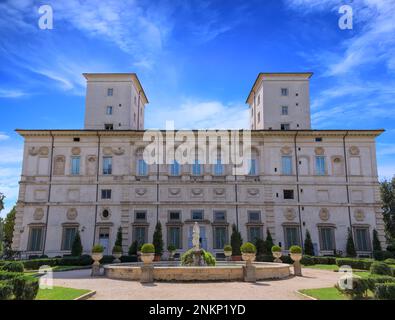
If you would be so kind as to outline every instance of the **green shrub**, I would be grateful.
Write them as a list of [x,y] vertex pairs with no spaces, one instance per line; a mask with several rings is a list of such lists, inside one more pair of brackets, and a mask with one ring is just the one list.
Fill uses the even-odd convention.
[[77,230],[77,232],[75,236],[72,244],[71,253],[72,256],[81,256],[83,251],[83,249],[80,236],[79,230]]
[[101,264],[109,264],[113,262],[115,258],[113,257],[115,256],[109,255],[103,255],[102,259],[98,262]]
[[381,284],[377,284],[374,291],[374,295],[376,299],[383,300],[395,300],[395,283],[385,283]]
[[367,278],[369,289],[369,290],[374,291],[376,284],[387,283],[395,283],[395,278],[391,276],[379,275],[369,275]]
[[27,270],[38,270],[41,266],[46,265],[52,267],[58,265],[60,259],[50,258],[48,259],[39,259],[29,260],[23,261],[24,268]]
[[280,246],[276,245],[274,245],[273,247],[272,245],[271,252],[281,252],[282,250]]
[[384,260],[393,258],[395,256],[389,251],[373,251],[373,256],[375,260],[382,261]]
[[272,255],[257,255],[256,260],[258,262],[273,262],[273,260],[274,260]]
[[270,255],[271,251],[271,250],[274,245],[273,239],[271,233],[269,229],[267,229],[266,232],[266,236],[265,245],[266,247],[265,254]]
[[104,247],[102,246],[103,245],[97,244],[93,246],[92,249],[92,253],[103,253],[104,249]]
[[2,271],[15,272],[23,272],[24,270],[24,266],[22,262],[16,261],[9,261],[11,262],[6,262],[1,268]]
[[224,247],[224,251],[232,251],[232,246],[230,245],[225,245]]
[[281,259],[283,263],[292,264],[293,264],[293,261],[289,255],[282,255],[280,259]]
[[122,247],[122,229],[121,225],[118,229],[117,234],[115,245],[115,246],[119,246]]
[[4,281],[0,282],[0,300],[10,300],[12,296],[13,287],[12,286],[9,281]]
[[121,256],[120,261],[123,263],[127,263],[136,262],[138,261],[137,256],[138,255],[123,255],[125,256]]
[[90,255],[83,255],[79,257],[67,256],[66,256],[60,259],[58,259],[58,265],[67,266],[87,266],[92,264],[93,262],[93,260]]
[[169,252],[173,252],[176,251],[176,247],[172,244],[168,245],[167,249]]
[[234,223],[232,226],[231,242],[232,250],[232,256],[240,256],[241,254],[240,248],[243,242],[240,232],[237,229],[236,225]]
[[349,227],[348,230],[347,235],[346,250],[347,257],[356,257],[356,252],[353,238],[352,233],[352,232]]
[[352,299],[362,299],[362,298],[367,296],[367,293],[369,289],[369,280],[354,275],[350,275],[347,279],[347,282],[352,281],[352,289],[344,288],[345,289],[341,288],[340,287],[337,283],[335,286],[340,292],[348,296]]
[[[195,251],[193,248],[188,250],[183,254],[181,256],[181,265],[188,266],[189,266],[193,265],[194,261],[194,255]],[[202,249],[200,251],[203,259],[207,266],[215,266],[216,262],[216,260],[214,256],[210,253]]]
[[256,249],[255,245],[250,242],[248,242],[244,243],[240,248],[240,251],[243,253],[256,253]]
[[142,246],[141,251],[143,253],[155,253],[155,248],[153,244],[147,243]]
[[136,239],[135,241],[133,241],[129,248],[128,253],[130,255],[137,255],[138,247],[138,243]]
[[266,254],[267,254],[266,245],[265,241],[261,239],[257,238],[255,241],[256,251],[257,255]]
[[336,263],[336,257],[328,256],[316,256],[312,257],[314,264],[320,264],[335,265]]
[[336,264],[340,267],[346,265],[350,266],[352,269],[369,270],[371,265],[374,261],[373,259],[368,259],[348,258],[336,258]]
[[395,259],[391,258],[387,258],[389,259],[385,259],[384,262],[388,264],[395,265]]
[[307,255],[303,255],[302,259],[300,261],[301,264],[306,266],[313,265],[315,264],[314,257]]
[[302,253],[302,248],[300,246],[294,245],[289,248],[289,252],[294,254],[298,254]]
[[122,246],[116,245],[114,245],[112,252],[115,253],[122,253]]
[[0,280],[6,280],[12,287],[12,292],[16,300],[32,300],[36,297],[39,287],[39,279],[32,276],[24,275],[23,273],[11,272],[0,272]]
[[385,263],[383,262],[377,262],[379,261],[371,263],[370,272],[373,274],[383,275],[387,275],[391,276],[392,274],[391,268]]

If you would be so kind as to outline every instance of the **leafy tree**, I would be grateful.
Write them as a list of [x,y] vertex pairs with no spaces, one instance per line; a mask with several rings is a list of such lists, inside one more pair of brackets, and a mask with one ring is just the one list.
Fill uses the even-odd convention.
[[395,240],[395,175],[391,181],[384,180],[380,184],[380,191],[382,203],[383,214],[383,218],[385,226],[385,230],[386,236],[388,241],[392,241]]
[[380,242],[378,237],[378,233],[376,229],[374,229],[373,232],[373,238],[372,242],[373,246],[373,251],[382,251],[381,243]]
[[311,237],[309,230],[306,230],[306,234],[304,244],[304,253],[307,255],[314,256],[314,248]]
[[5,196],[4,194],[0,192],[0,213],[4,208],[4,202]]
[[235,256],[239,256],[241,255],[241,251],[240,248],[243,242],[240,232],[237,229],[236,225],[234,223],[232,226],[231,242],[232,250],[232,255]]
[[83,249],[80,236],[79,230],[77,230],[77,232],[75,236],[72,244],[71,255],[74,256],[81,256],[83,251]]
[[159,221],[156,225],[154,234],[153,235],[153,244],[155,248],[155,254],[160,255],[162,255],[163,251],[163,246],[164,246],[163,242],[162,233],[162,227],[160,222]]
[[4,222],[2,218],[0,216],[0,256],[2,255],[3,251],[3,238],[4,230],[3,232],[4,228]]
[[115,243],[115,246],[119,246],[122,247],[122,228],[121,226],[118,228],[116,241]]
[[354,257],[356,256],[356,252],[353,238],[352,233],[352,232],[349,227],[348,230],[347,240],[346,247],[346,253],[348,257]]
[[271,255],[271,250],[274,244],[273,239],[272,237],[269,229],[267,229],[266,234],[265,247],[266,245],[266,254]]
[[14,206],[10,212],[7,215],[4,221],[4,227],[3,232],[4,232],[3,236],[4,242],[4,249],[10,250],[9,249],[11,248],[15,223],[16,207]]

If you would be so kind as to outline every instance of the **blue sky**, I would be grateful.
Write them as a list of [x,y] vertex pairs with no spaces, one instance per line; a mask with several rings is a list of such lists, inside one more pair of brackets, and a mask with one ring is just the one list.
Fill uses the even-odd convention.
[[[395,6],[395,0],[295,0],[203,1],[172,0],[164,1],[115,0],[105,1],[77,0],[57,1],[12,0],[0,2],[0,108],[1,112],[0,143],[0,191],[6,194],[6,209],[0,214],[4,216],[16,201],[22,154],[22,139],[14,132],[14,128],[83,128],[85,84],[81,72],[137,72],[150,101],[146,111],[146,128],[163,128],[166,120],[174,120],[177,128],[248,128],[247,107],[244,103],[258,72],[314,71],[311,81],[312,126],[317,129],[372,129],[383,128],[387,130],[377,141],[377,149],[380,178],[391,177],[395,172]],[[339,6],[349,4],[353,10],[353,30],[341,30],[338,26]],[[53,30],[40,30],[38,7],[48,3],[53,9]]]

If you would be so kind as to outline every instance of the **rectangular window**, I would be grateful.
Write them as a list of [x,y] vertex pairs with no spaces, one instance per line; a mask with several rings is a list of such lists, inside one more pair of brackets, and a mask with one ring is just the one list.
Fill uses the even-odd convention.
[[286,123],[282,123],[281,126],[281,130],[290,130],[290,124]]
[[203,220],[203,211],[199,210],[196,210],[192,211],[192,220]]
[[282,174],[285,175],[292,175],[292,157],[290,156],[282,156]]
[[135,216],[135,220],[138,221],[146,221],[146,212],[144,211],[136,211]]
[[214,227],[214,249],[223,249],[224,247],[227,243],[227,229],[228,228],[220,226],[222,227]]
[[138,244],[141,245],[147,242],[147,231],[146,233],[147,228],[142,226],[137,226],[135,227],[134,228],[134,233],[133,237],[135,242],[136,240]]
[[112,115],[113,113],[113,107],[111,106],[107,106],[106,110],[106,114],[108,115]]
[[288,89],[286,88],[281,88],[281,96],[288,96]]
[[260,123],[260,112],[258,112],[258,123]]
[[252,227],[248,227],[248,241],[254,243],[258,239],[262,239],[262,227],[258,226],[250,226]]
[[294,190],[283,190],[283,198],[286,199],[294,199]]
[[112,157],[111,157],[105,156],[107,157],[103,157],[103,173],[104,175],[108,175],[112,174]]
[[147,168],[147,164],[143,159],[139,159],[138,162],[138,175],[141,176],[146,176],[148,171]]
[[181,220],[180,216],[181,216],[180,212],[176,211],[173,211],[169,212],[169,220],[172,221],[179,221]]
[[325,175],[325,157],[323,156],[316,156],[316,174],[319,175]]
[[315,140],[315,142],[322,142],[322,137],[316,137]]
[[173,176],[179,176],[180,174],[180,167],[179,163],[175,160],[170,166],[171,172],[169,173]]
[[226,220],[226,212],[224,211],[215,211],[214,214],[214,221],[218,221],[225,222]]
[[256,161],[257,163],[256,159],[250,159],[250,166],[249,175],[251,175],[255,176],[257,174],[256,165]]
[[71,159],[71,174],[74,175],[79,175],[80,173],[80,157],[78,156],[73,156]]
[[223,166],[221,160],[222,159],[217,159],[217,161],[214,167],[214,174],[218,176],[223,175]]
[[29,241],[28,250],[31,251],[40,251],[42,250],[43,234],[43,227],[32,227],[30,228]]
[[105,129],[106,130],[113,130],[113,124],[106,124],[104,125]]
[[260,213],[261,214],[259,211],[249,211],[248,214],[248,222],[253,223],[260,223],[261,221]]
[[292,226],[288,227],[285,227],[284,230],[285,240],[285,249],[288,250],[292,245],[296,245],[300,246],[300,242],[299,229],[297,226]]
[[195,161],[192,167],[192,174],[196,176],[202,175],[201,174],[201,166],[199,162],[199,160],[195,160]]
[[108,88],[107,91],[107,96],[113,96],[113,88]]
[[331,251],[335,250],[335,245],[334,228],[326,227],[321,227],[323,228],[319,228],[320,244],[321,250],[324,251]]
[[66,227],[64,228],[63,229],[62,248],[61,250],[71,250],[74,239],[77,232],[77,228],[75,227]]
[[168,237],[168,244],[170,245],[174,245],[176,249],[182,249],[181,240],[181,227],[169,227],[168,229],[169,233]]
[[282,113],[280,114],[284,115],[288,115],[288,106],[283,106],[281,107]]
[[370,244],[368,228],[355,228],[354,230],[356,249],[358,251],[370,251]]
[[102,189],[101,192],[101,199],[111,199],[111,189]]

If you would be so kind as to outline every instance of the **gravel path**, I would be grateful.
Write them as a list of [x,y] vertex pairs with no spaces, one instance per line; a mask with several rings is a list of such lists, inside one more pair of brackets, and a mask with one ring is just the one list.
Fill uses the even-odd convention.
[[213,299],[236,300],[249,299],[254,300],[290,300],[307,299],[295,292],[299,289],[330,287],[334,285],[338,279],[338,273],[331,271],[303,268],[303,277],[291,277],[287,279],[281,280],[260,281],[254,284],[242,282],[215,282],[193,283],[173,283],[159,282],[149,285],[143,285],[138,282],[119,280],[114,280],[103,277],[90,278],[90,270],[80,270],[54,273],[54,285],[68,287],[95,290],[96,294],[90,299],[113,300],[134,300],[165,299],[169,300],[186,299],[190,300]]

